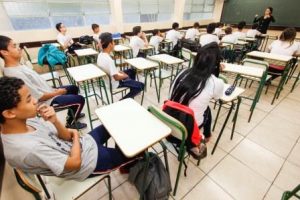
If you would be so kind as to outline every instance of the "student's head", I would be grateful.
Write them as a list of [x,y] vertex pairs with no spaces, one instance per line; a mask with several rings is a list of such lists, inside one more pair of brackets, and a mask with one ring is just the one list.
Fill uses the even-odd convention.
[[293,42],[296,36],[296,29],[291,27],[290,28],[286,28],[281,34],[279,38],[282,41],[286,41]]
[[152,36],[160,35],[160,30],[158,29],[154,29],[152,33],[154,35]]
[[195,22],[193,26],[195,29],[199,29],[200,28],[200,24],[197,22]]
[[112,34],[107,32],[102,33],[99,37],[100,41],[100,45],[101,45],[103,50],[112,51],[114,47],[114,42],[112,36]]
[[223,27],[223,23],[219,22],[217,24],[216,22],[216,27],[221,28]]
[[246,22],[244,21],[240,21],[242,22],[239,22],[237,26],[238,30],[242,30],[246,25]]
[[232,33],[232,29],[229,25],[229,27],[226,27],[225,32],[226,35],[228,35]]
[[94,33],[96,34],[100,32],[100,28],[98,24],[92,24],[91,26]]
[[207,33],[211,34],[215,31],[216,25],[215,23],[211,23],[207,25]]
[[175,22],[172,24],[172,29],[177,30],[179,29],[179,23]]
[[132,29],[133,35],[138,36],[140,36],[142,33],[141,29],[142,31],[141,26],[137,26],[133,27],[133,31]]
[[255,22],[252,26],[252,29],[257,29],[258,28],[258,24],[256,23]]
[[272,15],[273,11],[273,8],[271,7],[267,7],[265,11],[265,15]]
[[8,121],[15,120],[24,120],[35,117],[37,113],[37,100],[31,96],[29,89],[24,84],[23,80],[17,78],[11,77],[2,77],[0,80],[0,124],[4,124]]
[[208,79],[212,74],[220,61],[221,55],[218,44],[214,42],[200,48],[195,58],[193,66],[184,73],[179,76],[176,80],[174,84],[174,88],[171,94],[171,100],[182,103],[182,104],[187,105],[202,92]]
[[64,24],[60,22],[61,23],[57,23],[56,26],[57,31],[61,33],[66,33],[67,30]]
[[4,36],[0,35],[0,57],[4,59],[5,62],[20,60],[22,56],[22,51],[19,47],[11,38]]

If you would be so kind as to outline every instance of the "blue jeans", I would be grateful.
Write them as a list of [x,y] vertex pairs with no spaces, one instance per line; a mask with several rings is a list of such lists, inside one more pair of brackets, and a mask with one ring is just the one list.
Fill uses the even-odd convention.
[[124,70],[124,74],[125,72],[129,77],[127,79],[121,80],[119,82],[119,88],[122,87],[128,87],[130,90],[131,91],[122,98],[122,99],[131,98],[133,98],[138,94],[144,89],[144,84],[140,82],[135,80],[136,72],[136,71],[132,69],[127,69],[129,70]]
[[67,90],[67,92],[65,95],[61,95],[54,98],[51,103],[51,106],[56,105],[56,107],[65,108],[63,107],[69,108],[73,111],[72,112],[69,109],[68,114],[67,124],[71,124],[73,123],[75,119],[73,118],[72,113],[73,112],[74,115],[77,120],[81,112],[85,103],[85,100],[83,96],[79,95],[78,94],[79,90],[77,86],[73,85],[69,85],[67,86],[63,86],[59,88],[63,88]]
[[115,168],[130,160],[130,159],[125,156],[116,145],[116,148],[110,148],[103,145],[109,140],[110,136],[106,129],[105,129],[103,125],[97,127],[89,133],[93,138],[97,144],[98,150],[98,155],[96,167],[94,171],[97,172],[104,172]]

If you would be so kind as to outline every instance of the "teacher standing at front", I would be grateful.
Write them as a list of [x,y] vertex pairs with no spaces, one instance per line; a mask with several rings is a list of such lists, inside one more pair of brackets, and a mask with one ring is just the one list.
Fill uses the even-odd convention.
[[268,28],[270,23],[273,22],[275,22],[275,19],[272,14],[273,10],[273,8],[271,7],[267,7],[265,11],[264,16],[258,17],[257,13],[254,19],[253,23],[258,23],[258,27],[257,30],[263,34],[266,34]]

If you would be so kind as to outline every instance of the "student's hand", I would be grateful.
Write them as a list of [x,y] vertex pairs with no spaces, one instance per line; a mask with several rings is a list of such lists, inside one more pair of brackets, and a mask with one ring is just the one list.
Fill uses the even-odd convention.
[[60,89],[56,89],[55,91],[57,94],[58,95],[63,95],[67,93],[67,90],[64,88],[58,88]]
[[54,108],[45,104],[41,104],[43,105],[38,106],[38,109],[37,110],[40,115],[45,121],[50,121],[48,122],[55,123],[57,120],[57,118]]
[[145,39],[146,37],[145,31],[144,33],[143,31],[141,35],[142,39]]
[[74,140],[75,140],[79,138],[80,136],[79,137],[79,132],[75,129],[68,129],[71,135],[73,141]]

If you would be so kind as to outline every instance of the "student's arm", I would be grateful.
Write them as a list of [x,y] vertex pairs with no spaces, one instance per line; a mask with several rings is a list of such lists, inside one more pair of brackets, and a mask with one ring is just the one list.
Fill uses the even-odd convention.
[[66,89],[62,88],[58,88],[60,89],[57,89],[54,91],[50,93],[44,93],[39,99],[39,101],[45,101],[50,99],[54,97],[59,95],[63,95],[66,94],[67,90],[66,92]]
[[126,73],[125,73],[121,71],[117,73],[118,74],[113,75],[113,78],[117,81],[123,80],[129,77],[128,76]]
[[256,15],[253,21],[253,23],[256,23],[260,21],[261,17],[258,17],[258,15]]
[[81,166],[81,147],[79,139],[80,138],[78,132],[75,130],[73,130],[72,137],[72,141],[73,141],[71,150],[64,167],[65,170],[71,171],[75,170],[79,170]]
[[144,41],[144,45],[146,48],[149,44],[145,33],[143,31],[141,39]]

